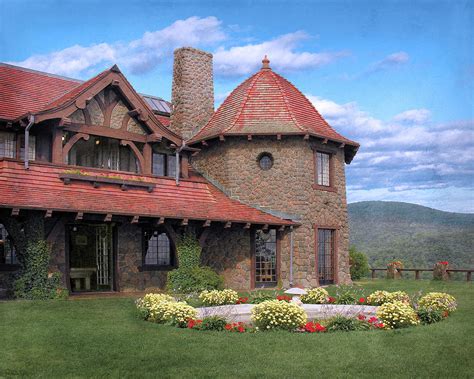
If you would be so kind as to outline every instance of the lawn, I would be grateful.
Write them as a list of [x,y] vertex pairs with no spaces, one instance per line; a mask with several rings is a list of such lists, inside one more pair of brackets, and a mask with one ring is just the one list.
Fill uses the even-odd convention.
[[23,376],[63,377],[248,377],[435,377],[463,378],[474,377],[474,292],[472,284],[459,282],[445,283],[426,281],[393,281],[378,280],[357,283],[369,292],[377,289],[404,290],[411,294],[420,291],[445,291],[455,296],[459,304],[458,311],[444,321],[437,324],[392,331],[339,332],[327,334],[294,334],[286,332],[274,332],[251,334],[236,334],[224,332],[200,332],[163,326],[139,320],[135,316],[133,299],[125,298],[90,299],[40,302],[14,301],[0,303],[0,377]]

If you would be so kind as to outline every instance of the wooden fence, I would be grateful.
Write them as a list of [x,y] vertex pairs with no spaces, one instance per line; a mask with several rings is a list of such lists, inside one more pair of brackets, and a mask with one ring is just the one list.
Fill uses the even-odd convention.
[[[420,279],[420,272],[432,272],[435,270],[434,269],[406,268],[400,268],[396,270],[400,273],[401,278],[402,276],[403,278],[403,273],[406,272],[415,272],[415,279],[418,280]],[[453,273],[466,273],[466,281],[470,282],[471,281],[472,273],[474,269],[447,269],[446,271],[448,274]],[[372,268],[371,271],[371,275],[372,279],[376,279],[376,272],[379,271],[387,271],[387,269],[385,268]]]

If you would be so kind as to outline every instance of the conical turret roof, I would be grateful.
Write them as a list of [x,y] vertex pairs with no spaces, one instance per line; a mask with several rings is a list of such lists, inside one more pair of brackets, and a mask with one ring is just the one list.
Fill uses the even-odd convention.
[[346,161],[351,162],[359,144],[344,137],[333,129],[324,119],[309,100],[290,82],[270,69],[268,58],[265,56],[261,70],[246,80],[234,89],[214,114],[207,124],[202,128],[189,140],[187,144],[192,144],[221,136],[276,135],[306,135],[320,138],[344,144],[346,152]]

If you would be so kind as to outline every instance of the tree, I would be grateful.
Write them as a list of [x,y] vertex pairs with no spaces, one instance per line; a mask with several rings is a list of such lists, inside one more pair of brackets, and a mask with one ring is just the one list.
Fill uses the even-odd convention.
[[368,258],[364,253],[357,251],[356,246],[351,246],[349,250],[350,260],[350,272],[352,280],[356,280],[360,279],[368,274],[369,272]]

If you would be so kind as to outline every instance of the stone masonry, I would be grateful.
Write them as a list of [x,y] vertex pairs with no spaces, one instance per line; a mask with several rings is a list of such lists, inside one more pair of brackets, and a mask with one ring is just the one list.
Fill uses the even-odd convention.
[[[316,254],[314,225],[337,229],[337,238],[338,264],[336,270],[338,283],[350,283],[348,250],[348,232],[344,157],[343,150],[336,147],[331,148],[334,153],[334,192],[312,188],[315,181],[314,162],[314,148],[329,149],[328,145],[322,145],[314,140],[305,140],[301,137],[282,137],[281,141],[273,137],[254,137],[251,142],[245,138],[233,137],[221,142],[211,143],[192,159],[193,166],[207,177],[217,183],[232,197],[250,205],[259,207],[264,210],[277,211],[299,216],[301,225],[294,230],[294,285],[311,286],[318,285],[315,262]],[[284,286],[289,286],[290,235],[287,231],[281,238],[281,259],[280,276]],[[259,167],[257,159],[262,152],[270,153],[274,160],[273,167],[266,172]]]
[[212,54],[192,48],[186,47],[175,50],[174,55],[173,80],[172,91],[172,101],[173,107],[170,128],[177,133],[182,135],[185,140],[192,136],[193,132],[203,126],[211,117],[214,111],[214,94],[213,81]]

